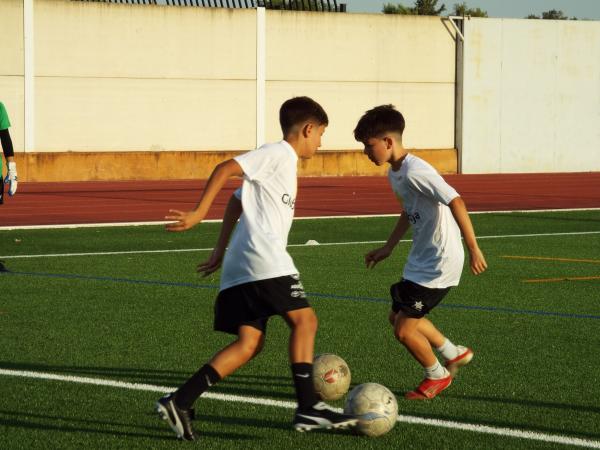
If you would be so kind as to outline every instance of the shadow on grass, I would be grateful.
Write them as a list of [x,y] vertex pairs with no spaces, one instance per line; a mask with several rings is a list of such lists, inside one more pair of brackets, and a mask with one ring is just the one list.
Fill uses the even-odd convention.
[[[192,373],[168,370],[140,368],[103,367],[91,366],[87,367],[77,366],[64,366],[34,363],[20,363],[4,361],[0,361],[0,369],[51,373],[63,375],[90,377],[96,377],[118,381],[155,385],[175,388],[184,383]],[[275,398],[294,401],[291,375],[284,376],[239,374],[233,374],[218,384],[214,392],[234,395]],[[273,389],[281,387],[281,391]]]
[[502,405],[513,405],[537,408],[550,408],[568,411],[592,413],[600,415],[600,406],[576,405],[543,401],[529,399],[525,400],[510,398],[499,398],[483,396],[461,395],[457,395],[450,393],[443,393],[444,397],[448,398],[452,398],[460,400],[475,401],[479,402],[498,403]]
[[[462,416],[458,414],[449,415],[438,412],[430,414],[421,411],[412,413],[406,411],[402,411],[402,403],[411,402],[407,400],[403,400],[404,393],[394,392],[400,401],[399,404],[400,413],[435,420],[444,420],[454,422],[510,429],[517,429],[520,431],[525,431],[543,433],[563,436],[567,434],[571,437],[588,438],[596,439],[600,437],[599,433],[562,428],[554,428],[528,423],[521,423],[498,420],[492,420],[471,416]],[[573,405],[566,405],[558,403],[531,401],[514,401],[511,399],[504,399],[481,397],[456,396],[444,394],[444,398],[452,398],[470,401],[477,401],[513,404],[523,407],[540,408],[555,408],[579,412],[583,411],[597,413],[599,408],[585,406],[580,408]],[[543,415],[539,410],[531,410],[531,416],[538,418]],[[574,421],[573,417],[567,415],[563,423],[568,424]],[[493,406],[493,410],[504,407],[501,405]],[[439,398],[428,402],[433,402],[444,401]]]
[[[174,435],[158,418],[156,427],[138,425],[130,423],[118,422],[50,415],[35,413],[0,410],[0,425],[9,428],[16,428],[47,431],[55,431],[65,433],[77,433],[109,435],[117,437],[140,438],[165,441],[177,441]],[[248,435],[236,433],[202,432],[203,436],[225,439],[249,440],[257,437]],[[139,431],[123,431],[126,429],[141,430]],[[48,439],[48,444],[51,445],[53,439]]]

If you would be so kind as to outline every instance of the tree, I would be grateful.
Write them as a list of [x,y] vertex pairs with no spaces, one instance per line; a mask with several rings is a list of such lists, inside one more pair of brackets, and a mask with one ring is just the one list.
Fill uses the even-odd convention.
[[554,9],[544,12],[542,12],[542,19],[553,20],[566,20],[568,19],[567,15],[566,17],[562,11],[563,10],[554,10]]
[[463,2],[458,4],[454,4],[453,15],[460,16],[484,17],[488,17],[487,11],[485,11],[479,8],[469,8],[466,3],[467,2]]
[[384,4],[382,12],[386,14],[420,15],[439,16],[446,8],[444,3],[439,7],[437,6],[438,0],[415,0],[413,7],[407,7],[400,4],[395,5],[391,3],[387,4]]
[[[562,10],[555,10],[553,9],[548,11],[542,12],[541,19],[552,20],[567,20],[570,18],[564,14]],[[540,16],[535,15],[531,14],[526,17],[528,19],[540,19]],[[572,17],[571,20],[577,20],[577,17]]]
[[385,14],[393,14],[412,15],[416,14],[416,13],[413,8],[407,7],[400,4],[395,5],[391,3],[387,4],[384,4],[383,7],[382,12]]

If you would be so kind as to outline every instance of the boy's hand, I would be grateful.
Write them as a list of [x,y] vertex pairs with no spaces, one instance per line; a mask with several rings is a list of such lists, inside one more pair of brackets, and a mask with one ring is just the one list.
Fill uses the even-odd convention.
[[483,273],[487,268],[487,264],[483,254],[479,248],[470,251],[470,267],[473,274],[477,275]]
[[202,276],[205,277],[216,271],[220,268],[223,257],[223,253],[215,249],[208,260],[198,265],[196,271],[203,274]]
[[367,269],[371,269],[380,261],[386,258],[391,254],[391,250],[385,246],[371,251],[365,255],[365,262]]
[[169,210],[169,215],[165,216],[165,220],[172,220],[176,221],[165,225],[167,231],[176,232],[188,230],[198,223],[202,222],[202,218],[198,218],[196,215],[196,211],[183,212],[178,210]]

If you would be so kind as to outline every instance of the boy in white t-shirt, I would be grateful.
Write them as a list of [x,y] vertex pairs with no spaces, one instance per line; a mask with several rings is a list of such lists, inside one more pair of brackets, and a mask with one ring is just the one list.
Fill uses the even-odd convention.
[[181,439],[194,441],[197,437],[192,427],[193,403],[203,392],[254,358],[263,348],[267,322],[270,316],[279,315],[283,317],[291,329],[289,354],[298,403],[293,425],[297,431],[306,431],[319,428],[343,428],[353,425],[358,421],[354,417],[338,413],[317,398],[312,379],[312,365],[317,319],[307,300],[296,267],[286,249],[288,235],[293,219],[297,187],[297,158],[310,159],[321,145],[321,138],[328,123],[327,115],[320,105],[308,97],[295,97],[283,103],[280,109],[280,122],[284,139],[279,142],[266,145],[217,165],[211,175],[195,209],[188,212],[172,210],[166,219],[175,221],[166,226],[168,231],[184,231],[201,222],[206,215],[216,195],[230,177],[243,177],[243,184],[229,200],[216,246],[208,260],[198,265],[197,271],[207,275],[217,270],[223,264],[219,294],[215,303],[214,330],[237,335],[237,339],[217,353],[176,391],[161,398],[156,404],[157,412],[168,423]]
[[[428,163],[409,153],[403,148],[402,139],[405,123],[403,116],[391,105],[382,105],[367,111],[360,119],[354,131],[355,138],[364,144],[364,152],[373,163],[379,166],[387,163],[391,165],[388,175],[389,182],[403,209],[395,227],[385,245],[366,254],[365,261],[367,268],[372,268],[380,261],[388,257],[411,225],[413,229],[412,245],[401,281],[391,286],[392,308],[388,317],[396,337],[425,369],[425,378],[415,390],[407,393],[405,397],[410,400],[431,399],[448,387],[459,368],[469,363],[474,355],[471,349],[453,344],[424,316],[444,298],[452,286],[458,285],[463,266],[464,254],[461,239],[462,234],[470,256],[470,267],[473,274],[481,274],[488,266],[477,243],[472,224],[462,198]],[[433,352],[433,348],[437,349],[445,360],[445,365],[440,364]]]

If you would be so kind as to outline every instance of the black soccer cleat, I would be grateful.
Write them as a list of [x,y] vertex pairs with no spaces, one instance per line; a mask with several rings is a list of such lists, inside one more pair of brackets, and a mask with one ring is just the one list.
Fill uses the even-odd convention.
[[177,435],[179,439],[191,441],[195,440],[199,437],[194,431],[191,422],[195,411],[187,409],[182,409],[177,406],[174,401],[174,394],[168,394],[156,401],[156,410],[160,418],[166,421]]
[[297,409],[293,422],[293,426],[296,431],[302,432],[317,429],[344,429],[356,425],[358,420],[353,416],[340,413],[325,403],[319,402],[309,409],[302,411]]

